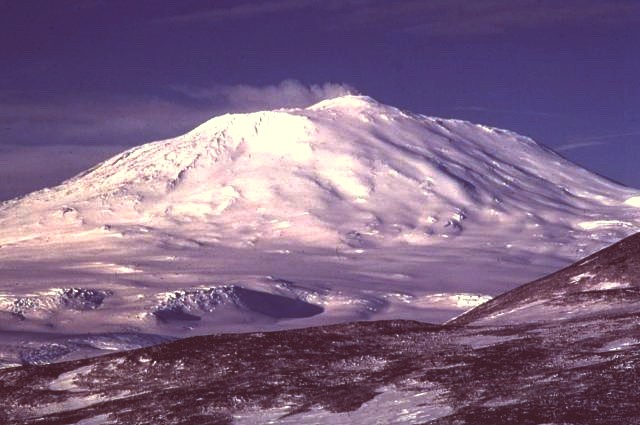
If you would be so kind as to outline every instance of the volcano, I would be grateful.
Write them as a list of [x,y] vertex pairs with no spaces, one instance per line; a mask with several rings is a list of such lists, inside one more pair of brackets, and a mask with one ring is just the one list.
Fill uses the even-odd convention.
[[[433,118],[386,106],[366,96],[347,95],[302,108],[218,116],[182,136],[132,148],[55,187],[10,200],[0,205],[0,310],[2,330],[54,338],[45,344],[3,350],[5,364],[33,358],[33,350],[48,359],[101,350],[106,344],[113,349],[133,343],[219,332],[274,330],[372,319],[405,319],[442,322],[509,289],[560,268],[636,231],[640,222],[640,192],[611,182],[572,163],[530,139],[512,132],[458,120]],[[82,350],[68,341],[83,337]],[[99,344],[88,336],[100,334]]]

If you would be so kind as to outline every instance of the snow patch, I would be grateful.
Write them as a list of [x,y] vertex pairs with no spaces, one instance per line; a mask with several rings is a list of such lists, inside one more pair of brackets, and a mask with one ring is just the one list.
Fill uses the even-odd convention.
[[102,414],[89,418],[83,419],[77,422],[75,425],[103,425],[108,424],[113,422],[109,420],[110,416],[110,414]]
[[585,230],[592,230],[600,228],[617,227],[626,227],[630,228],[635,226],[631,223],[626,221],[616,220],[594,220],[590,221],[586,221],[577,223],[579,227]]
[[470,309],[486,302],[492,299],[492,297],[488,295],[465,293],[438,293],[427,295],[421,298],[419,302],[422,305],[430,305],[434,307],[462,309]]
[[93,369],[93,365],[90,365],[82,367],[66,372],[60,375],[54,380],[49,383],[48,388],[53,391],[66,391],[77,392],[85,390],[84,388],[80,388],[77,383],[77,380],[83,376],[89,374]]
[[624,204],[627,205],[638,208],[640,208],[640,196],[634,196],[625,200]]
[[569,280],[571,284],[577,284],[583,282],[584,280],[588,280],[595,276],[595,274],[589,272],[585,272],[574,276],[569,279],[571,280]]
[[68,398],[63,401],[54,403],[44,404],[32,409],[32,415],[37,416],[43,416],[66,411],[82,409],[95,404],[121,399],[131,395],[130,391],[123,391],[110,396],[107,396],[99,394],[92,394],[81,396],[80,395]]
[[590,286],[589,290],[606,290],[626,288],[632,287],[631,286],[630,282],[602,281],[604,282],[599,282],[598,284]]
[[639,344],[640,344],[640,340],[633,338],[622,338],[615,340],[611,341],[604,345],[601,349],[597,350],[597,352],[602,352],[619,351],[627,349]]
[[326,424],[347,424],[362,425],[377,424],[426,423],[447,416],[453,412],[453,408],[446,402],[446,392],[435,387],[417,391],[404,390],[393,386],[379,388],[380,394],[371,400],[364,403],[355,411],[336,413],[331,412],[320,406],[315,406],[303,413],[291,415],[292,406],[283,406],[279,408],[246,411],[234,415],[234,424],[238,425],[261,424],[311,425]]

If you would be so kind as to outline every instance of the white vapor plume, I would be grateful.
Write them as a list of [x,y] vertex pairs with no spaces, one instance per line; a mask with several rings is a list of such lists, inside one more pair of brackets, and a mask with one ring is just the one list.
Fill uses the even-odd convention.
[[625,138],[627,137],[640,136],[640,131],[630,131],[632,132],[614,133],[601,135],[597,136],[587,137],[570,141],[570,143],[558,146],[553,149],[560,152],[564,151],[568,151],[588,147],[599,146],[608,144],[605,140]]
[[606,143],[602,142],[594,141],[592,142],[583,142],[571,143],[554,147],[553,149],[558,152],[564,152],[573,150],[578,149],[590,147],[605,145]]
[[213,102],[232,112],[246,112],[281,108],[304,107],[311,105],[320,101],[348,94],[354,94],[358,91],[346,84],[330,83],[306,85],[296,80],[288,79],[275,85],[263,86],[244,85],[224,86],[219,85],[208,88],[178,87],[175,90],[193,99]]

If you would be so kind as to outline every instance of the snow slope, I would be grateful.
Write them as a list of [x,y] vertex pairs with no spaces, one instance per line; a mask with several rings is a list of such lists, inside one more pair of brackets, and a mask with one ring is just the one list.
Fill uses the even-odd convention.
[[[347,96],[327,100],[308,108],[218,116],[180,137],[134,147],[61,184],[0,205],[0,308],[9,318],[3,328],[37,332],[53,328],[58,332],[117,332],[127,330],[184,336],[185,327],[193,333],[284,328],[357,319],[396,318],[443,321],[503,291],[540,276],[636,231],[640,222],[640,192],[614,184],[571,163],[528,138],[507,131],[456,120],[430,118],[383,105],[366,96]],[[73,290],[104,294],[96,308],[67,308],[68,303],[38,301]],[[36,311],[18,312],[24,304]]]

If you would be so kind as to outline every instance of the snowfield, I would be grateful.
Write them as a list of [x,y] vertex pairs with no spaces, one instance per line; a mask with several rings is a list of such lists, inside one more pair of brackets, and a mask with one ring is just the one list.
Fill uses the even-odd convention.
[[[0,205],[0,329],[37,334],[134,333],[179,337],[220,332],[275,330],[360,320],[408,318],[441,323],[497,294],[566,265],[636,231],[640,223],[640,193],[597,176],[569,162],[530,139],[508,131],[455,120],[426,117],[383,105],[368,97],[351,95],[328,100],[307,108],[218,116],[178,138],[146,144],[124,152],[61,184]],[[5,363],[12,364],[17,360],[5,352]]]

